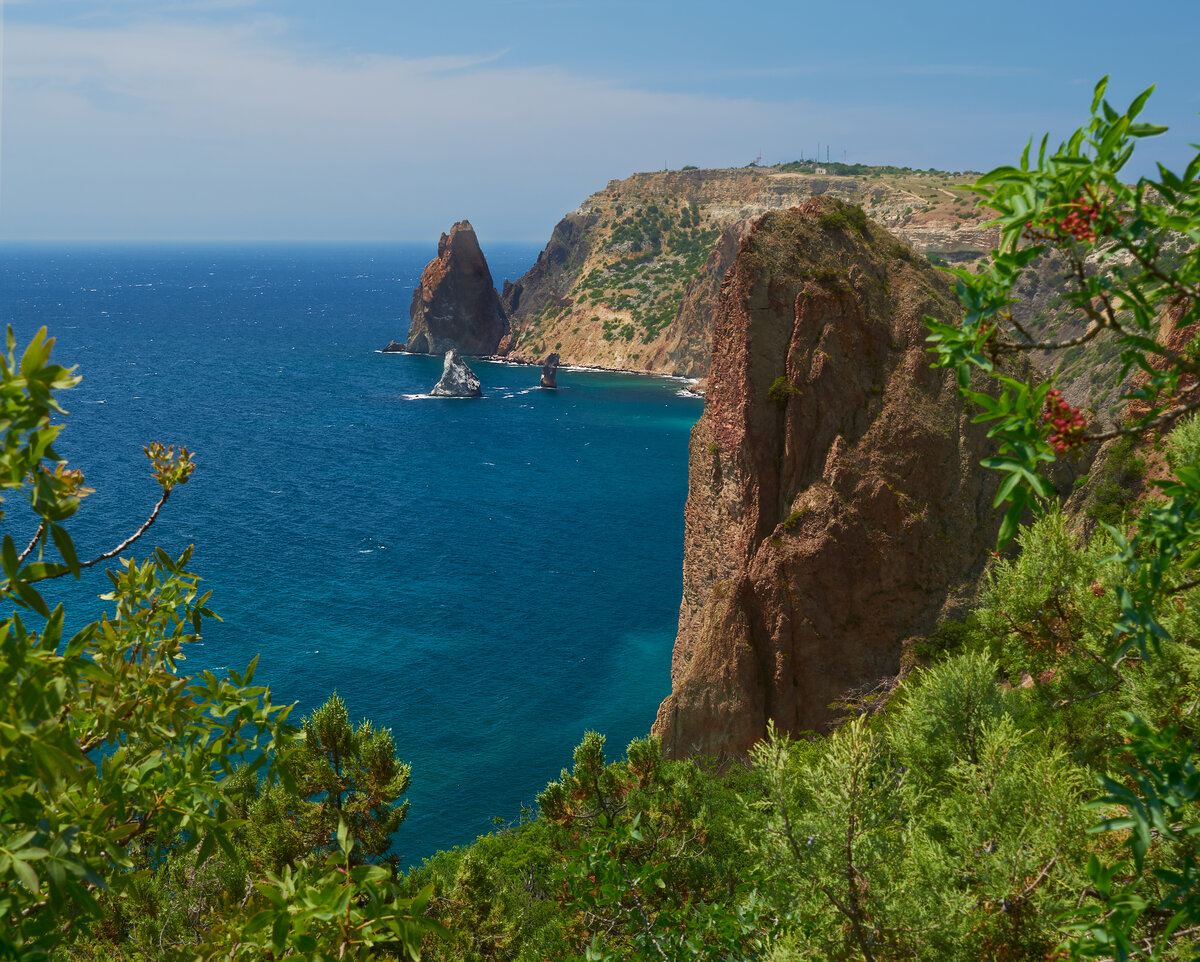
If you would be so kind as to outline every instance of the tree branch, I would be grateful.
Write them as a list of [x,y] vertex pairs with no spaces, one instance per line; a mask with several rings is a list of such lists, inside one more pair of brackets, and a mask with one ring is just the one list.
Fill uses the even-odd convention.
[[20,565],[32,551],[43,535],[47,522],[43,519],[38,526],[33,537],[27,546],[18,557],[18,565]]
[[[1200,408],[1200,395],[1193,400],[1169,409],[1151,420],[1130,427],[1116,428],[1104,432],[1083,435],[1082,440],[1086,442],[1106,441],[1120,436],[1137,435],[1173,422],[1183,415]],[[1200,383],[1180,393],[1191,393],[1200,388]]]
[[[161,496],[147,519],[135,532],[114,548],[97,556],[90,560],[79,564],[79,570],[86,569],[117,556],[141,538],[155,522],[163,506],[170,495],[171,489],[165,487]],[[31,584],[63,577],[69,571],[63,571],[56,574],[49,574],[36,578],[28,579],[27,583]],[[40,527],[39,533],[26,551],[26,555],[40,535]]]

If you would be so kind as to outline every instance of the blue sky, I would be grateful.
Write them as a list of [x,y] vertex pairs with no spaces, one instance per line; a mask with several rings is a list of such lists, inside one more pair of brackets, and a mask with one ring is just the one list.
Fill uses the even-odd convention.
[[1144,158],[1181,166],[1200,137],[1199,0],[1166,0],[1153,4],[1053,0],[1005,2],[722,2],[459,0],[451,2],[288,0],[9,0],[3,6],[3,93],[0,108],[0,240],[429,240],[463,216],[471,219],[483,240],[546,240],[556,220],[611,179],[668,166],[742,166],[760,155],[766,164],[823,151],[855,161],[960,170],[983,169],[1013,160],[1028,136],[1048,131],[1060,138],[1082,120],[1095,80],[1111,72],[1113,100],[1124,103],[1151,82],[1160,85],[1145,115],[1174,129],[1143,148]]

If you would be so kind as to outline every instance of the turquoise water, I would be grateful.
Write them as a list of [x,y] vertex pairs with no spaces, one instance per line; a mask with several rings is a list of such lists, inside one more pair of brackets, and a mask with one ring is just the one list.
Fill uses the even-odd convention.
[[[140,448],[150,440],[186,444],[197,454],[194,480],[175,494],[146,542],[177,551],[194,542],[193,569],[205,578],[223,622],[210,624],[188,667],[239,668],[260,652],[258,681],[271,684],[274,698],[308,712],[337,689],[352,713],[393,729],[400,756],[412,764],[411,810],[397,845],[407,863],[490,830],[492,815],[511,820],[570,759],[571,750],[587,728],[605,733],[614,752],[649,729],[658,703],[669,691],[669,667],[680,596],[687,434],[702,408],[669,379],[561,371],[557,393],[537,390],[538,369],[475,362],[486,397],[480,401],[420,398],[440,377],[441,359],[376,353],[389,339],[405,337],[410,294],[431,248],[367,247],[0,249],[0,306],[22,341],[44,323],[57,338],[56,360],[77,365],[85,381],[64,399],[71,416],[58,448],[99,490],[85,501],[73,531],[81,555],[108,548],[140,523],[157,495]],[[528,244],[488,250],[495,280],[520,276],[537,254]],[[94,598],[102,583],[94,578],[75,597]]]

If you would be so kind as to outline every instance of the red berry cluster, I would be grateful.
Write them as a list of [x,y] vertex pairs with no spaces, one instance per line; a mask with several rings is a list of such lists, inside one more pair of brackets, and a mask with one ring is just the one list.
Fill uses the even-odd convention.
[[1052,389],[1046,396],[1043,421],[1053,428],[1047,439],[1059,454],[1065,453],[1069,450],[1084,443],[1083,435],[1085,421],[1079,409],[1069,404],[1057,389]]
[[[1032,221],[1026,222],[1026,236],[1032,240],[1054,240],[1068,234],[1079,242],[1095,242],[1097,238],[1097,222],[1104,211],[1104,205],[1094,195],[1089,187],[1078,198],[1066,205],[1066,213],[1060,218],[1049,217],[1043,222],[1037,225]],[[1118,216],[1116,220],[1119,224],[1122,219]]]
[[1095,223],[1101,212],[1101,206],[1097,203],[1089,203],[1087,198],[1082,195],[1068,206],[1068,212],[1056,223],[1060,232],[1071,234],[1079,242],[1092,242],[1096,241]]

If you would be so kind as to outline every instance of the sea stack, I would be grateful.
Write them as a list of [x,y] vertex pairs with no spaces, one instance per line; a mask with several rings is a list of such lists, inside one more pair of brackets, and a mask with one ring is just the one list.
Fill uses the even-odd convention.
[[391,340],[382,350],[383,353],[406,353],[406,343]]
[[457,350],[450,350],[445,354],[443,376],[430,392],[431,396],[440,397],[482,397],[481,385],[479,379],[461,357]]
[[906,640],[927,635],[940,619],[959,610],[993,546],[998,517],[990,506],[998,481],[978,464],[989,449],[983,427],[974,425],[958,399],[952,372],[930,368],[924,314],[951,320],[961,312],[953,292],[928,262],[853,207],[819,197],[789,211],[765,214],[742,238],[717,302],[705,411],[691,434],[681,613],[672,662],[672,693],[662,704],[653,728],[668,755],[740,756],[766,734],[770,722],[783,734],[826,729],[839,717],[833,704],[900,672]]
[[468,221],[464,220],[453,225],[449,234],[442,233],[438,245],[438,254],[424,269],[410,307],[411,323],[405,346],[408,353],[441,354],[454,349],[467,356],[490,356],[496,353],[501,340],[509,331],[508,322],[495,289],[489,269],[473,229]]
[[540,382],[540,387],[548,389],[554,389],[557,387],[556,378],[556,374],[559,363],[559,354],[556,352],[548,355],[543,364]]

